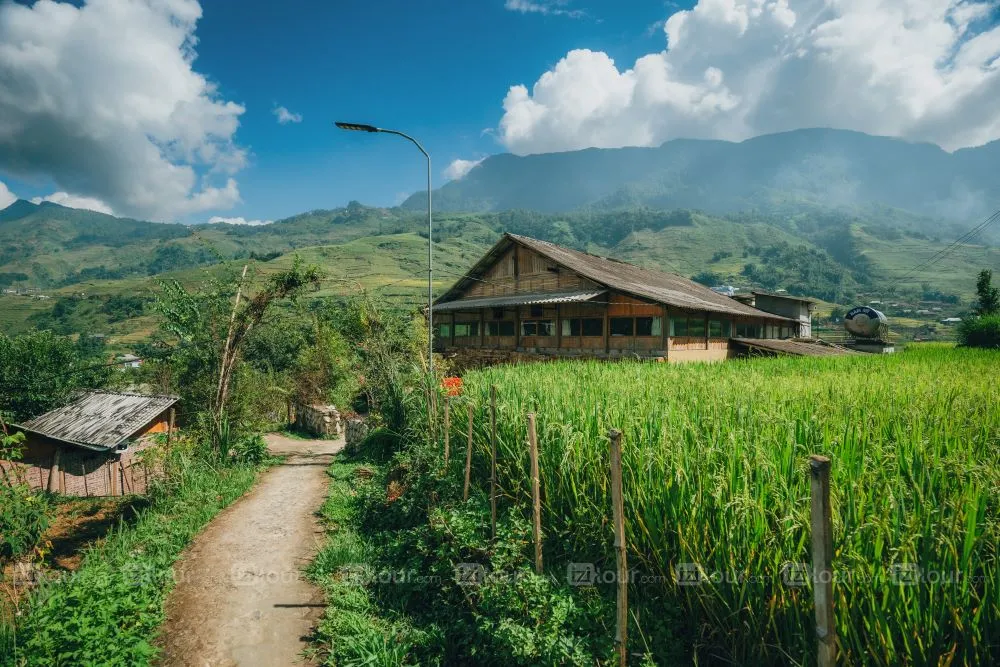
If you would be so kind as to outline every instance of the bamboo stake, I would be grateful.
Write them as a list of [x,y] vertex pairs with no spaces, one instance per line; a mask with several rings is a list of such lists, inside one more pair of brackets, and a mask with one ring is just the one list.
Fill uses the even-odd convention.
[[450,397],[445,397],[444,414],[444,468],[447,470],[449,459],[450,437]]
[[628,613],[627,566],[622,488],[621,432],[613,429],[609,431],[613,514],[614,530],[614,543],[617,559],[617,604],[615,644],[619,667],[625,667],[627,660],[627,617]]
[[473,440],[474,418],[474,407],[471,403],[467,405],[468,423],[468,436],[465,469],[464,487],[463,494],[463,501],[467,501],[469,496],[472,456]]
[[541,523],[540,478],[538,454],[538,448],[536,432],[536,414],[530,412],[527,416],[528,426],[528,438],[531,468],[532,495],[535,551],[535,569],[537,574],[542,574],[543,568]]
[[491,450],[490,498],[491,510],[491,538],[495,541],[496,535],[497,509],[496,502],[496,393],[496,389],[495,385],[491,385],[490,394],[490,426],[491,432],[490,436]]
[[813,454],[810,458],[811,505],[811,532],[813,571],[813,585],[817,640],[817,667],[832,667],[836,664],[837,654],[837,637],[833,604],[832,573],[833,544],[832,539],[832,517],[830,503],[830,487],[829,476],[831,463],[829,458]]
[[174,429],[175,421],[175,408],[171,407],[169,411],[168,428],[166,442],[166,446],[169,450],[171,443]]

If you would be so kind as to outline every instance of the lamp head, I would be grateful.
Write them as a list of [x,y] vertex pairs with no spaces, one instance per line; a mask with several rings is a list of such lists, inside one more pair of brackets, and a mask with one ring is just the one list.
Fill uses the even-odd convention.
[[340,122],[335,122],[335,125],[339,128],[344,130],[359,131],[374,133],[381,131],[376,127],[371,125],[354,123]]

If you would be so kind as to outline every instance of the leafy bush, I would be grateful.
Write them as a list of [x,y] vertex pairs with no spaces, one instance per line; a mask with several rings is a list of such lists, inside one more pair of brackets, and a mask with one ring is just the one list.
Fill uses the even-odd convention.
[[263,436],[259,434],[250,434],[238,438],[231,448],[229,453],[233,461],[238,464],[253,466],[261,465],[270,458],[270,455],[267,444]]
[[1000,315],[967,318],[962,321],[958,328],[958,341],[963,346],[995,349],[1000,348]]
[[17,558],[32,552],[44,532],[48,527],[48,502],[43,494],[35,492],[27,485],[14,485],[10,487],[0,485],[0,557]]

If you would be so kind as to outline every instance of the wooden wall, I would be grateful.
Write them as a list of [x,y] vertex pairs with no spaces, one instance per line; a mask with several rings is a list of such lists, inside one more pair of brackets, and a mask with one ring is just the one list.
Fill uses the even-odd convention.
[[495,296],[534,292],[560,292],[591,289],[601,289],[598,285],[566,269],[559,267],[554,263],[529,249],[516,245],[511,248],[477,281],[466,290],[464,296],[468,298]]

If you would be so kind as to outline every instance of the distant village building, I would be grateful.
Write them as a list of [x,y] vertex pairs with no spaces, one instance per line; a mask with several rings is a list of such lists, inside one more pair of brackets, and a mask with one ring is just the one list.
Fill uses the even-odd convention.
[[12,427],[26,435],[22,460],[0,462],[9,475],[21,474],[32,487],[74,496],[114,496],[146,493],[150,471],[139,466],[136,454],[153,445],[152,434],[167,433],[173,422],[173,407],[179,399],[172,396],[149,395],[87,390],[68,404]]
[[116,357],[116,361],[120,364],[123,369],[138,368],[142,365],[142,359],[139,357],[130,353],[129,353]]
[[[732,298],[678,275],[651,270],[519,235],[505,234],[465,276],[434,303],[436,349],[455,355],[459,366],[500,361],[562,356],[610,358],[657,358],[673,361],[718,361],[764,348],[751,346],[747,341],[797,338],[811,333],[811,303],[806,299],[760,293],[751,295],[757,306]],[[809,343],[773,353],[803,354]]]
[[792,296],[783,291],[773,292],[761,291],[757,290],[745,295],[736,295],[732,297],[761,311],[779,314],[798,322],[798,337],[807,338],[812,337],[811,323],[815,300],[807,298]]

